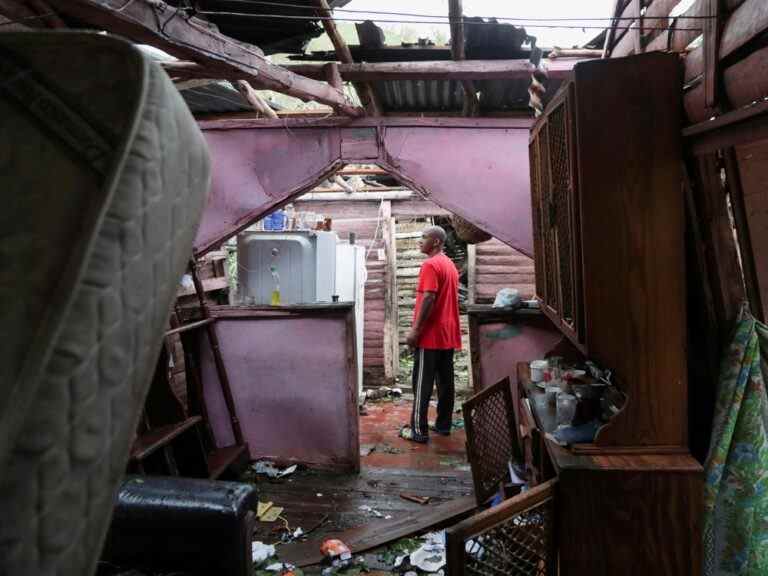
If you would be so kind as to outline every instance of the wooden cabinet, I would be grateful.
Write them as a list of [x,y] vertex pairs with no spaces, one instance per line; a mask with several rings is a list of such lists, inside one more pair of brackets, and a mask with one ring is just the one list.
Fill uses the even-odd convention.
[[599,445],[685,446],[687,442],[687,383],[686,378],[684,220],[681,175],[680,111],[681,77],[677,56],[657,53],[625,58],[584,62],[575,67],[574,78],[560,90],[531,132],[530,149],[537,296],[545,313],[583,353],[614,372],[615,382],[629,398],[623,411],[597,435]]

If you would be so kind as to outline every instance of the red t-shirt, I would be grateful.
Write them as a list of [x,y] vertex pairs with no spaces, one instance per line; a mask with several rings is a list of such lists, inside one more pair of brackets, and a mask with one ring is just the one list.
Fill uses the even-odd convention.
[[458,272],[452,260],[442,253],[429,258],[422,263],[419,275],[414,313],[414,323],[418,316],[425,292],[436,292],[436,298],[431,311],[425,323],[417,344],[418,348],[433,349],[461,349],[461,336],[459,318],[458,293]]

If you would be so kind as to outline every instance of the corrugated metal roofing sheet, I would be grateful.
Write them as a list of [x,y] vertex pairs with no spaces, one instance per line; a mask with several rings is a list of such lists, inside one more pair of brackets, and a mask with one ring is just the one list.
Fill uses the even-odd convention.
[[[389,80],[374,83],[374,88],[385,112],[436,112],[459,111],[463,108],[464,92],[460,82],[449,80]],[[481,108],[485,111],[519,111],[528,109],[530,79],[523,80],[496,80],[475,82],[475,87],[481,94]],[[547,95],[552,97],[562,83],[557,80],[550,80],[548,84]]]

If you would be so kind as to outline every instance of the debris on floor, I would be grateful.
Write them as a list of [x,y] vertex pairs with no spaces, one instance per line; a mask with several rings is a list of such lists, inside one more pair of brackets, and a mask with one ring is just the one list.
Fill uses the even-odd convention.
[[431,497],[425,496],[420,496],[408,493],[401,493],[400,498],[420,504],[425,505],[429,503]]
[[267,545],[258,541],[252,542],[252,560],[255,565],[261,564],[276,554],[276,549],[274,545]]
[[292,465],[286,468],[282,469],[276,466],[274,462],[265,460],[260,460],[251,465],[251,469],[257,474],[265,475],[272,479],[284,478],[294,473],[298,469],[298,465]]
[[379,518],[390,519],[393,517],[390,515],[385,515],[368,505],[361,505],[358,509],[374,517]]

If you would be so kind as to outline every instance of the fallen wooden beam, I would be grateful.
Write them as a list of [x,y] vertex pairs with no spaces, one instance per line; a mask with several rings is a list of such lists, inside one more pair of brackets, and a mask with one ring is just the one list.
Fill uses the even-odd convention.
[[250,83],[244,80],[239,80],[231,82],[232,86],[246,99],[253,108],[267,118],[273,119],[277,119],[278,117],[276,113],[269,105],[253,88]]
[[75,18],[89,25],[130,39],[137,42],[153,45],[185,61],[192,61],[204,65],[213,77],[247,81],[261,89],[268,89],[287,94],[306,101],[312,100],[329,105],[349,116],[363,116],[363,110],[351,104],[343,93],[324,82],[317,81],[294,73],[268,61],[257,47],[236,41],[221,34],[205,22],[194,17],[190,18],[182,11],[159,0],[131,0],[116,8],[106,0],[60,0],[52,4],[59,14]]
[[[465,517],[476,509],[475,496],[467,496],[432,507],[420,507],[414,514],[388,521],[372,522],[364,526],[352,528],[336,534],[330,534],[325,538],[336,538],[342,540],[354,554],[363,552],[416,533],[432,528],[439,528],[454,523]],[[279,548],[279,561],[290,563],[300,567],[305,567],[320,563],[323,558],[320,552],[320,541],[307,541],[307,542],[287,544]]]
[[[423,80],[524,80],[529,78],[535,67],[527,60],[516,59],[512,60],[476,60],[367,63],[338,64],[338,70],[343,80],[348,81]],[[163,66],[170,75],[176,77],[209,77],[214,71],[191,62],[163,62]],[[545,61],[550,79],[561,80],[569,77],[575,64],[581,60],[562,56],[553,60]],[[325,65],[311,64],[288,64],[285,69],[296,74],[319,80],[326,78]],[[234,77],[230,72],[219,70],[220,78],[227,79]]]

